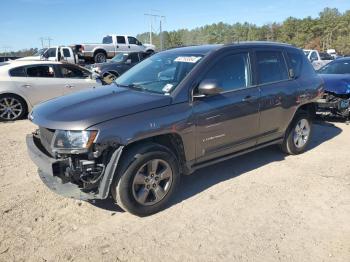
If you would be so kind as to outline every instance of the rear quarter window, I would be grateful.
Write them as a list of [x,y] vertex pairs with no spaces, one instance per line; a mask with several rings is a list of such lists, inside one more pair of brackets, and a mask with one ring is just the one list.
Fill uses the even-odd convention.
[[23,67],[16,67],[18,68],[11,69],[9,72],[10,76],[13,77],[26,77],[26,75],[25,68]]
[[301,74],[302,69],[303,65],[303,63],[305,56],[301,53],[297,52],[287,51],[287,56],[289,60],[290,66],[293,71],[295,77],[299,77]]

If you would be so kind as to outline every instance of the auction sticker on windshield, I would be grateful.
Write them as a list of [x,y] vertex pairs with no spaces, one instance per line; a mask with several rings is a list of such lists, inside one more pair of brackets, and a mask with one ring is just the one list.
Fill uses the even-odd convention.
[[181,56],[177,57],[174,61],[175,62],[182,62],[191,63],[195,63],[201,59],[201,57],[193,56]]
[[173,85],[168,83],[168,84],[165,85],[162,90],[164,92],[169,92],[173,87]]

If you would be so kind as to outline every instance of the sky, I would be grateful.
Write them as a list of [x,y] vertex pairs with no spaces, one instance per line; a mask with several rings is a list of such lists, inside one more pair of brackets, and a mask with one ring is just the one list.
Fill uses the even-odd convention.
[[[66,45],[82,43],[99,43],[104,35],[113,33],[120,34],[135,35],[149,30],[149,18],[145,17],[144,13],[152,13],[165,16],[163,29],[169,31],[184,28],[191,29],[208,24],[223,22],[232,24],[238,22],[247,22],[259,25],[272,22],[281,22],[289,16],[303,18],[308,16],[317,17],[319,12],[325,7],[339,8],[340,13],[350,9],[350,0],[265,0],[261,1],[255,0],[213,0],[209,1],[203,0],[129,0],[125,1],[107,0],[0,0],[0,51],[9,50],[16,50],[33,47],[41,47],[40,37],[49,37],[53,39],[50,45]],[[153,21],[154,30],[159,30],[159,22]]]

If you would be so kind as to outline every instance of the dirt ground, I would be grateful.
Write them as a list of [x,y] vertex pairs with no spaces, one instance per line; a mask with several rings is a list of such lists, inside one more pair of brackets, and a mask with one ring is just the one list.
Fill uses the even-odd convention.
[[93,204],[64,198],[53,193],[43,185],[36,172],[36,168],[27,155],[24,136],[36,128],[25,119],[15,123],[0,123],[0,261],[273,261],[350,261],[350,127],[342,123],[322,123],[314,126],[314,138],[309,151],[300,156],[285,156],[275,147],[266,148],[198,171],[193,175],[183,178],[180,189],[170,207],[163,211],[150,217],[140,218],[123,212],[112,204],[111,200]]

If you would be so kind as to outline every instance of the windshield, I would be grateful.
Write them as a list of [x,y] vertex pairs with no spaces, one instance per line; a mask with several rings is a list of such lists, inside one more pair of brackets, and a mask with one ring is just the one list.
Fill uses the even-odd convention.
[[44,53],[47,49],[48,48],[44,48],[39,50],[33,55],[36,56],[40,56],[44,54]]
[[120,86],[133,88],[163,94],[172,92],[178,85],[200,60],[203,56],[199,55],[195,55],[183,54],[185,55],[170,53],[161,53],[154,55],[135,66],[121,76],[116,80],[116,84]]
[[127,58],[128,57],[128,53],[119,53],[119,54],[115,56],[110,60],[117,63],[119,63],[124,62]]
[[337,61],[332,62],[324,66],[317,71],[318,73],[325,74],[350,74],[350,58],[349,60]]

